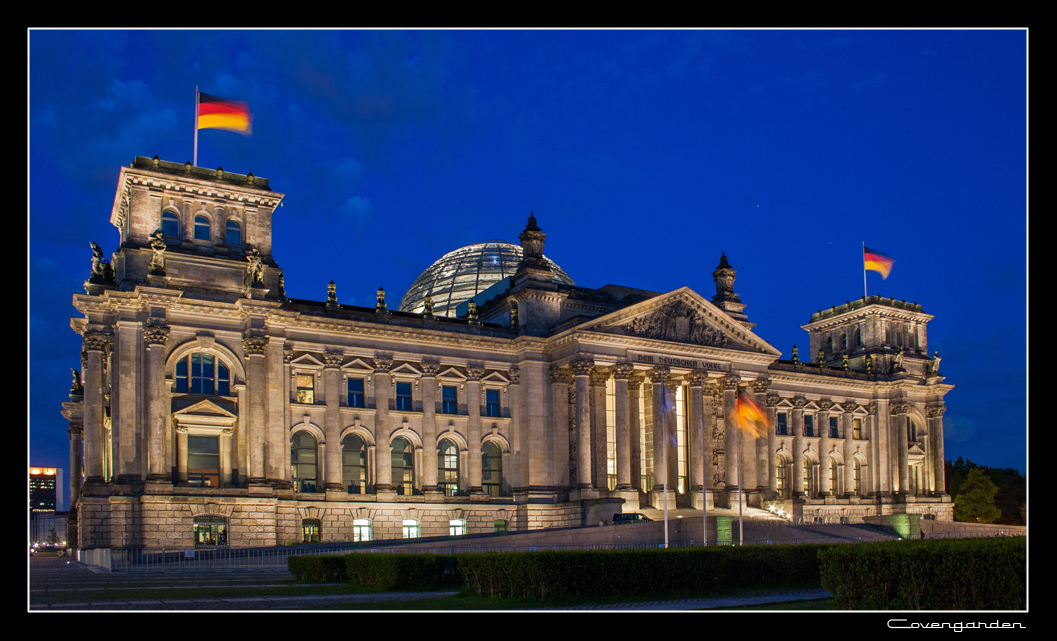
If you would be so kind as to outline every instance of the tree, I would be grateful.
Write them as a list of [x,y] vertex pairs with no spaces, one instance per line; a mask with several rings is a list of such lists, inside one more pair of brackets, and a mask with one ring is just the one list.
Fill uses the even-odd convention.
[[981,468],[970,469],[964,482],[960,484],[959,492],[954,500],[954,516],[956,521],[983,523],[990,523],[996,520],[1001,516],[1001,512],[994,504],[995,496],[999,489],[991,480],[987,473]]

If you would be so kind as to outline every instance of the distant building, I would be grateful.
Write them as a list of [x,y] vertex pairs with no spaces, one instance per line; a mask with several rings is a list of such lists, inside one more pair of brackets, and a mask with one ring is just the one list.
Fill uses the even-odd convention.
[[[919,304],[878,297],[862,298],[812,314],[806,326],[810,355],[782,360],[780,352],[754,333],[725,254],[713,272],[717,292],[710,299],[687,288],[662,293],[607,284],[598,290],[578,285],[542,252],[545,234],[531,215],[519,243],[483,243],[451,252],[423,272],[398,309],[390,309],[381,289],[375,307],[341,305],[332,282],[324,300],[290,299],[283,290],[283,272],[272,254],[272,216],[282,197],[262,178],[139,157],[121,171],[110,221],[119,231],[118,247],[108,261],[96,244],[85,294],[74,294],[72,328],[82,336],[81,369],[63,406],[71,441],[71,499],[80,547],[134,546],[177,549],[195,545],[258,546],[300,541],[362,540],[533,529],[591,523],[665,502],[691,509],[775,505],[804,519],[859,521],[866,516],[907,512],[950,521],[951,499],[944,493],[943,414],[949,389],[927,349],[927,315]],[[729,418],[739,392],[749,394],[763,406],[774,427],[760,436],[740,432]],[[355,247],[333,242],[321,229],[319,252],[348,252],[349,273],[355,274]],[[674,412],[662,412],[662,400],[674,397]]]
[[62,469],[41,467],[34,466],[29,468],[29,512],[54,512],[62,506],[63,498],[63,492]]

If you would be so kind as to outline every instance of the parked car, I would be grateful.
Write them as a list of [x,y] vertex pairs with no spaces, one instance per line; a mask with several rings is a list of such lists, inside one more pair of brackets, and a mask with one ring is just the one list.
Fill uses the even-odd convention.
[[613,515],[613,524],[619,524],[637,522],[649,522],[653,520],[644,515],[639,513],[619,513]]

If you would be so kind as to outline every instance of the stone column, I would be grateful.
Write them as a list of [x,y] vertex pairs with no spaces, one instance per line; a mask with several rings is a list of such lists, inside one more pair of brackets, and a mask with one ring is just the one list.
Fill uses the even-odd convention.
[[[658,493],[664,491],[667,482],[667,492],[672,492],[673,486],[666,463],[667,431],[672,428],[663,412],[663,391],[662,386],[666,385],[666,379],[670,371],[669,367],[659,366],[648,372],[652,383],[653,439],[654,494],[660,498],[655,498],[655,507],[662,504],[664,496]],[[674,507],[673,503],[668,507]]]
[[889,422],[889,411],[887,399],[878,399],[867,407],[869,413],[867,420],[870,436],[869,446],[873,470],[872,483],[874,492],[886,496],[891,496],[894,487],[891,482],[890,453],[890,440],[888,432]]
[[575,377],[575,401],[577,436],[577,474],[576,485],[582,489],[589,489],[593,487],[592,481],[591,452],[591,418],[589,388],[589,376],[594,362],[584,358],[577,358],[570,365]]
[[704,481],[706,458],[704,430],[704,404],[703,386],[708,374],[703,371],[697,370],[690,373],[688,378],[690,399],[690,428],[688,452],[691,464],[691,478],[689,482],[693,506],[699,510],[704,504]]
[[797,396],[793,401],[794,408],[792,412],[793,448],[793,459],[792,497],[797,498],[802,498],[806,496],[804,485],[804,454],[805,450],[804,441],[803,409],[806,404],[806,398]]
[[82,397],[71,392],[70,399],[78,399],[62,403],[62,415],[68,422],[69,454],[69,476],[68,481],[69,497],[69,504],[72,511],[75,507],[81,491],[82,469],[83,423],[83,406]]
[[[551,366],[549,371],[551,384],[551,396],[553,404],[551,432],[553,438],[547,453],[553,462],[551,483],[573,487],[576,481],[575,473],[570,474],[570,462],[578,461],[576,447],[578,443],[575,438],[570,438],[570,426],[571,420],[569,406],[569,387],[573,382],[573,375],[569,370]],[[522,480],[522,486],[528,484]]]
[[340,385],[341,377],[340,366],[344,356],[340,353],[326,351],[323,355],[324,365],[322,381],[325,406],[324,424],[325,452],[323,481],[327,494],[344,491],[342,467],[342,449],[340,445]]
[[[270,335],[265,354],[266,403],[265,408],[266,423],[264,429],[267,446],[265,458],[265,475],[274,489],[292,490],[293,486],[289,460],[291,447],[289,430],[291,422],[289,397],[290,373],[287,359],[293,352],[287,348],[285,336]],[[232,459],[237,461],[245,456],[239,451]],[[232,443],[240,445],[240,438],[235,438]],[[325,465],[317,467],[317,471],[325,469]]]
[[[509,436],[512,444],[516,443],[517,449],[506,450],[501,448],[503,470],[501,492],[503,496],[512,495],[515,480],[521,477],[515,470],[516,466],[512,463],[513,451],[517,451],[519,460],[523,456],[530,459],[535,457],[528,456],[523,453],[523,445],[526,441],[522,436],[521,388],[520,384],[521,370],[516,366],[511,366],[508,371],[510,383],[506,393],[510,419],[510,431]],[[547,479],[544,483],[550,483],[552,468],[550,457],[536,463],[540,478]],[[548,456],[548,447],[553,447],[552,439],[543,440],[540,454],[544,457]],[[544,390],[539,387],[539,393],[543,394]],[[530,376],[532,371],[530,367]]]
[[110,338],[105,332],[89,331],[84,333],[83,342],[87,361],[84,370],[84,459],[85,485],[103,485],[107,480],[104,476],[104,450],[105,446],[103,396],[103,366],[104,352],[110,344]]
[[834,403],[829,399],[821,399],[818,404],[820,408],[817,416],[820,442],[819,448],[820,468],[820,477],[819,481],[820,497],[827,497],[835,493],[839,493],[839,488],[832,486],[830,462],[829,411]]
[[438,491],[437,482],[438,466],[437,453],[436,396],[438,384],[436,378],[440,368],[440,363],[425,361],[420,364],[422,374],[419,383],[422,407],[423,469],[421,473],[423,491],[432,493]]
[[138,400],[144,385],[138,376],[139,364],[140,335],[143,325],[139,322],[119,320],[115,323],[113,341],[113,354],[110,362],[111,372],[111,403],[113,474],[115,483],[123,485],[139,483],[144,478],[144,467],[139,439],[142,435],[140,422],[142,416]]
[[946,494],[945,475],[945,468],[943,432],[943,415],[946,409],[944,405],[935,405],[926,408],[929,425],[929,432],[931,437],[932,447],[934,477],[933,493],[937,495]]
[[166,427],[169,410],[163,406],[165,375],[164,370],[167,338],[170,332],[170,327],[148,322],[144,328],[144,338],[147,351],[146,378],[146,427],[148,442],[148,466],[147,483],[151,485],[162,484],[171,486],[171,474],[172,464],[165,456]]
[[[845,465],[845,479],[843,495],[848,496],[854,494],[854,468],[855,464],[854,459],[855,446],[853,435],[854,405],[845,404],[841,427],[844,444],[843,450]],[[862,470],[863,474],[861,491],[864,497],[867,493],[866,488],[867,484],[865,480],[866,470]]]
[[616,490],[632,490],[631,477],[630,436],[630,427],[628,393],[628,377],[635,368],[629,363],[618,363],[613,369],[615,396],[616,459],[617,477]]
[[777,406],[780,401],[780,396],[777,394],[767,394],[764,399],[767,415],[772,426],[769,430],[766,440],[767,454],[767,487],[772,496],[777,496],[778,489],[777,484],[777,458],[778,442],[776,430],[777,420]]
[[891,404],[890,412],[894,418],[892,430],[894,436],[893,443],[896,450],[896,461],[899,483],[899,493],[906,495],[911,494],[912,490],[909,479],[908,452],[909,447],[907,417],[910,406],[907,401],[896,401]]
[[[246,335],[243,339],[243,351],[245,356],[247,376],[247,408],[248,416],[247,427],[248,465],[248,484],[260,487],[267,485],[265,465],[266,431],[265,409],[266,395],[265,352],[268,341],[268,336]],[[180,447],[180,458],[185,461],[186,434],[181,434]],[[184,480],[186,473],[186,462],[184,462],[180,480]]]
[[593,480],[594,487],[600,490],[608,491],[608,442],[606,392],[606,382],[609,377],[608,369],[595,367],[590,374],[591,396],[592,437],[592,458]]
[[392,385],[390,372],[393,366],[393,359],[382,357],[375,357],[374,392],[376,410],[374,431],[376,443],[376,466],[377,474],[376,493],[386,493],[395,491],[392,485],[391,466],[391,455],[389,413],[390,394]]
[[[738,438],[742,433],[732,421],[731,414],[736,402],[740,378],[736,373],[724,377],[721,382],[723,392],[724,422],[726,477],[726,488],[731,507],[736,507],[736,493],[741,484],[741,480],[738,475]],[[742,456],[746,455],[743,447]]]
[[632,487],[641,491],[645,491],[642,481],[642,454],[641,431],[641,386],[644,380],[644,376],[634,372],[629,374],[627,378],[629,425],[629,463],[631,483]]
[[[282,485],[284,489],[293,489],[293,484],[291,473],[291,457],[290,432],[293,423],[292,408],[293,395],[296,385],[291,364],[294,354],[293,348],[284,344],[282,356],[282,378],[281,397],[283,404],[281,439],[283,446],[283,462]],[[243,439],[240,435],[239,446],[244,447]],[[241,460],[245,460],[245,453],[240,453]]]
[[[703,433],[705,454],[704,461],[703,485],[707,508],[714,506],[714,493],[722,477],[722,469],[720,461],[720,454],[724,452],[724,441],[717,418],[722,415],[721,396],[718,385],[714,382],[709,382],[703,385],[702,393],[703,397]],[[719,379],[710,379],[714,381]]]
[[[770,462],[768,457],[769,443],[775,431],[773,414],[769,420],[770,426],[764,434],[752,439],[755,446],[755,465],[754,474],[751,478],[747,477],[754,485],[754,491],[758,493],[769,489]],[[762,409],[767,407],[767,390],[772,382],[766,377],[760,377],[750,383],[756,401]],[[769,416],[774,412],[768,412]]]
[[469,493],[475,495],[482,495],[482,472],[481,465],[482,437],[481,416],[482,394],[481,379],[484,374],[484,368],[478,365],[471,365],[466,368],[468,380],[466,381],[467,419],[468,460],[466,466],[469,472]]

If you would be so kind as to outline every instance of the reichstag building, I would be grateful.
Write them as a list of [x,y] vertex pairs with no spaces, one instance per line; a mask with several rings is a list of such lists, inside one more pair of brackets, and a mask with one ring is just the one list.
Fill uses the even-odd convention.
[[[369,540],[574,526],[665,504],[687,509],[780,507],[802,519],[859,521],[866,516],[907,513],[951,521],[952,505],[944,490],[943,414],[949,389],[927,349],[927,315],[919,305],[872,295],[812,314],[807,324],[809,353],[787,359],[755,333],[734,286],[736,272],[723,254],[713,273],[716,291],[711,297],[685,288],[661,293],[611,285],[596,289],[580,286],[543,252],[545,235],[532,215],[515,243],[490,241],[454,250],[426,269],[394,309],[379,289],[376,307],[339,305],[332,286],[327,301],[289,299],[272,245],[272,213],[282,197],[261,178],[137,156],[120,174],[110,220],[119,232],[118,248],[108,259],[94,242],[91,272],[74,304],[71,328],[83,337],[81,362],[61,411],[69,422],[74,540],[83,548],[129,546],[180,550],[190,545],[263,546],[308,541]],[[737,430],[728,418],[739,391],[752,394],[774,425],[762,437]],[[675,412],[661,414],[664,386],[675,397]]]

